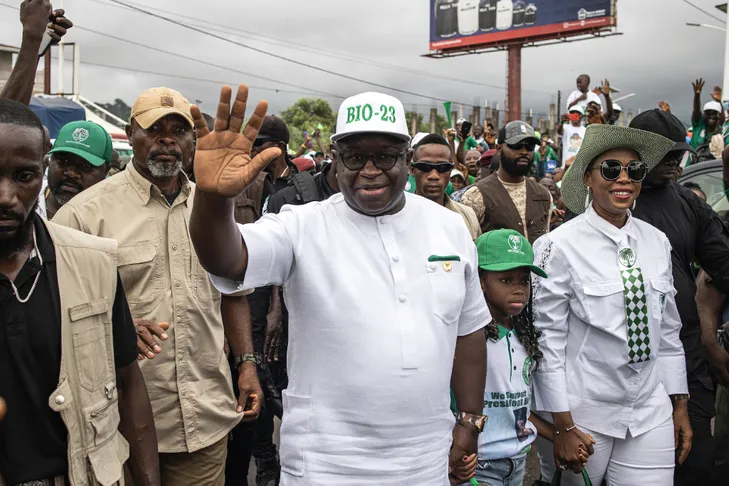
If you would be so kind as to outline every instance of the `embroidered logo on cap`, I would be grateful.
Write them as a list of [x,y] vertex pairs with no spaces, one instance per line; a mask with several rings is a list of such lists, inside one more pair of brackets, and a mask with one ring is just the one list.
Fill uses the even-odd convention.
[[520,125],[521,132],[525,134],[527,133],[527,129],[525,125],[523,124]]
[[522,240],[519,236],[515,235],[511,235],[508,239],[508,244],[510,248],[508,251],[514,253],[524,254],[522,250]]
[[83,128],[76,128],[73,133],[72,137],[74,141],[79,143],[83,142],[89,137],[89,133],[87,129]]
[[162,107],[173,107],[174,105],[174,101],[172,97],[166,96],[162,96],[161,98],[161,102],[160,102]]

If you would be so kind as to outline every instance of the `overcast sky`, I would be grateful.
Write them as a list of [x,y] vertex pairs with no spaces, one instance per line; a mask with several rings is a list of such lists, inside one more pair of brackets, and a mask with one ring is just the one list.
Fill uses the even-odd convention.
[[[487,99],[504,105],[506,56],[501,52],[438,60],[420,57],[428,51],[429,1],[423,0],[131,0],[164,15],[275,54],[379,84],[463,103],[483,105]],[[271,57],[111,4],[109,0],[56,0],[55,7],[63,6],[77,26],[229,68],[220,69],[78,29],[71,30],[65,40],[81,44],[80,92],[87,98],[104,102],[120,97],[129,104],[146,88],[163,85],[178,89],[191,101],[200,100],[203,111],[213,112],[222,83],[243,83],[262,88],[276,88],[296,93],[251,88],[251,100],[268,99],[273,114],[282,110],[303,96],[318,96],[301,88],[309,88],[333,95],[346,96],[369,90],[385,91],[362,82],[343,79]],[[660,98],[669,101],[676,115],[688,122],[692,98],[691,81],[700,76],[708,80],[703,101],[707,101],[713,84],[722,85],[724,37],[721,31],[684,26],[686,22],[721,24],[679,0],[618,0],[618,29],[621,36],[523,50],[523,109],[545,114],[561,89],[565,98],[574,87],[575,77],[583,71],[591,75],[594,86],[604,77],[624,93],[637,95],[620,103],[625,111],[654,108]],[[0,5],[0,43],[19,45],[22,34],[17,11]],[[402,100],[406,109],[424,112],[437,105],[443,114],[441,102],[422,97],[389,92]],[[713,7],[719,0],[691,0],[695,4],[723,19],[723,14]],[[236,37],[203,22],[211,22],[238,32]],[[323,96],[336,111],[341,98]],[[253,74],[299,86],[293,87],[249,75]],[[435,78],[428,75],[460,78],[467,83]],[[0,4],[20,5],[20,0],[0,0]],[[370,64],[390,64],[414,73]],[[145,74],[127,69],[158,72],[167,75]],[[115,70],[83,63],[119,66]],[[177,76],[205,79],[213,82],[185,79]]]

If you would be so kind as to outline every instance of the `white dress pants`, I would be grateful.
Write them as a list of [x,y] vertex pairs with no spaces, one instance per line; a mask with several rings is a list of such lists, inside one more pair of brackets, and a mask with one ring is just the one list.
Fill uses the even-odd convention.
[[[593,484],[599,486],[605,478],[607,486],[668,486],[673,485],[675,458],[674,431],[672,417],[659,426],[637,437],[632,437],[629,432],[625,439],[614,438],[580,427],[579,429],[595,438],[594,453],[588,460],[586,468]],[[552,443],[540,437],[535,442],[540,457],[542,480],[551,481],[555,471]],[[562,486],[583,486],[583,477],[566,470],[562,479]]]

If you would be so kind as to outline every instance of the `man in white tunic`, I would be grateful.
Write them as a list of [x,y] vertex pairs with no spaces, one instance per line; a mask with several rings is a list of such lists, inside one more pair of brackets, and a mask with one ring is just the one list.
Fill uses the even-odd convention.
[[[404,193],[411,153],[403,106],[395,97],[368,92],[345,100],[339,111],[333,164],[341,192],[325,201],[295,207],[287,206],[277,215],[268,215],[255,224],[239,226],[233,220],[233,197],[245,188],[279,151],[271,148],[251,159],[250,148],[267,107],[261,101],[241,135],[248,89],[242,85],[230,112],[231,88],[223,88],[214,131],[210,133],[196,108],[192,107],[198,133],[195,170],[198,189],[191,221],[191,233],[199,258],[223,293],[267,285],[282,285],[290,316],[288,360],[289,386],[284,393],[284,415],[281,432],[281,485],[443,485],[468,480],[485,417],[481,416],[485,375],[485,341],[480,330],[491,319],[479,286],[476,249],[460,216],[421,197]],[[449,410],[449,385],[461,409],[456,421]]]

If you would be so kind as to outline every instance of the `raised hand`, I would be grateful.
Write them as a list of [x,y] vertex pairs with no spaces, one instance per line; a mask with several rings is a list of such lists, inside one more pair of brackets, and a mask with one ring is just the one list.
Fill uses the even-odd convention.
[[603,95],[609,95],[610,93],[610,85],[609,80],[605,79],[602,83],[600,90]]
[[703,79],[701,77],[694,82],[693,81],[692,85],[695,94],[699,95],[703,89],[705,83]]
[[267,166],[270,161],[279,156],[281,152],[279,148],[270,148],[251,158],[251,150],[267,111],[267,101],[260,101],[256,107],[252,116],[241,133],[245,116],[248,94],[247,86],[239,85],[236,98],[231,109],[232,88],[225,85],[221,90],[220,99],[213,131],[210,131],[198,107],[193,104],[191,111],[197,134],[197,139],[194,169],[196,186],[200,191],[231,198],[237,196],[254,181],[260,172]]
[[20,6],[20,18],[23,28],[23,34],[39,39],[43,36],[45,29],[49,27],[51,21],[52,7],[49,0],[24,0]]
[[661,110],[669,113],[671,112],[671,108],[669,103],[663,100],[661,100],[658,105]]
[[61,38],[66,34],[69,29],[73,27],[73,23],[65,17],[65,11],[62,9],[58,9],[51,12],[51,26],[49,30],[50,35],[55,43],[60,42]]

